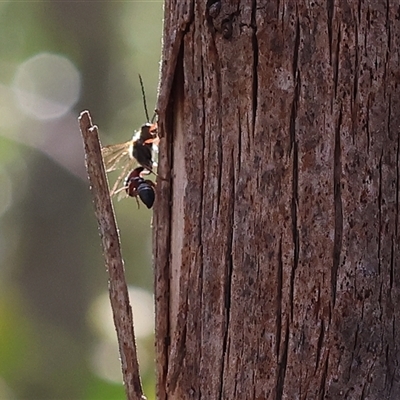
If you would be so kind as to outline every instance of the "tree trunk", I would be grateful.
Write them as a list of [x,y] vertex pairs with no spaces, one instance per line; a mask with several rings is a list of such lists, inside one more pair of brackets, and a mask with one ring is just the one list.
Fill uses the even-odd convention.
[[159,99],[160,152],[158,188],[154,222],[156,293],[157,399],[399,399],[400,293],[399,205],[400,163],[400,90],[399,86],[400,8],[397,1],[249,1],[166,1],[162,71]]

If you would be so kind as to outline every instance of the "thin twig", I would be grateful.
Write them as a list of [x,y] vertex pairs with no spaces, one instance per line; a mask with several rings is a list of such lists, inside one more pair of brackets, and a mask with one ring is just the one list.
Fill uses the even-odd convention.
[[92,121],[88,111],[83,111],[79,118],[80,128],[84,143],[86,159],[86,165],[92,193],[94,199],[95,213],[100,231],[106,266],[109,274],[109,294],[118,341],[122,367],[123,378],[128,400],[145,400],[143,393],[140,379],[133,325],[132,310],[129,302],[128,291],[125,278],[123,260],[121,254],[119,237],[109,193],[109,189],[102,157],[97,127],[92,125]]

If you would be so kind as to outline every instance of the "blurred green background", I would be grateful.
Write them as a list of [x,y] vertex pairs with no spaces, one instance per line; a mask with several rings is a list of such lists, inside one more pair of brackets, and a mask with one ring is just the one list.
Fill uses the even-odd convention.
[[[0,399],[125,399],[116,340],[108,301],[107,278],[84,163],[83,147],[77,120],[79,113],[85,109],[90,110],[94,123],[98,125],[103,145],[130,140],[133,133],[145,120],[138,73],[142,75],[145,84],[149,113],[155,106],[158,82],[162,27],[162,1],[156,1],[60,1],[21,2],[17,1],[1,1],[0,9]],[[138,210],[134,198],[114,203],[120,230],[127,277],[131,291],[141,371],[145,393],[148,399],[154,398],[153,302],[152,295],[153,278],[151,262],[151,213],[143,206]]]

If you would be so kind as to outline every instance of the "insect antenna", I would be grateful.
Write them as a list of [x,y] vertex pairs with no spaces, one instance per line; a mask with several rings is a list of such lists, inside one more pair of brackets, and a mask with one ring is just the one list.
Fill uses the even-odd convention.
[[142,92],[142,96],[143,100],[144,108],[146,116],[146,120],[149,121],[150,121],[147,106],[145,92],[143,81],[141,76],[139,73],[139,78]]

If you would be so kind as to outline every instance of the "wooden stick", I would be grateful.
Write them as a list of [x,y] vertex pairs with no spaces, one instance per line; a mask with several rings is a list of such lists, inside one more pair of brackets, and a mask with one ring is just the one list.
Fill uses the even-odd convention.
[[97,127],[93,125],[89,111],[83,111],[79,117],[80,128],[84,143],[85,151],[86,165],[92,194],[94,199],[95,213],[100,232],[106,265],[109,275],[109,294],[119,346],[123,379],[128,400],[145,400],[140,380],[139,369],[133,325],[132,311],[129,301],[128,291],[124,273],[124,264],[121,254],[119,237],[112,204],[109,193],[109,189],[102,157]]

